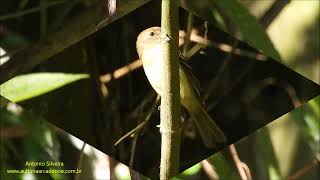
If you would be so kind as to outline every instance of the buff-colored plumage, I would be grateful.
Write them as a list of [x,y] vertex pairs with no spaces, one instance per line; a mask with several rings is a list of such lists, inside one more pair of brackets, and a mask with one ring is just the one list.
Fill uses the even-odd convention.
[[[226,139],[223,133],[206,111],[203,105],[199,91],[198,87],[198,83],[188,67],[181,61],[179,66],[180,86],[180,91],[181,103],[189,112],[196,125],[201,136],[204,142],[207,147],[214,147],[218,143],[224,143]],[[139,56],[143,63],[143,67],[146,75],[150,83],[155,91],[161,96],[161,69],[162,55],[160,38],[161,36],[160,27],[152,27],[145,30],[139,34],[136,45],[137,51]]]

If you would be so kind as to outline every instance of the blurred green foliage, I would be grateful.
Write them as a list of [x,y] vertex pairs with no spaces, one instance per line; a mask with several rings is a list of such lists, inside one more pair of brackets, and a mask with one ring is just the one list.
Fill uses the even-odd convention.
[[[0,112],[1,125],[1,129],[11,131],[11,136],[7,137],[1,137],[1,176],[5,179],[25,179],[26,174],[7,174],[5,170],[20,169],[36,169],[36,166],[25,166],[25,162],[44,162],[51,161],[55,162],[59,161],[60,155],[60,144],[55,133],[52,128],[45,120],[40,117],[35,116],[32,112],[23,111],[18,105],[10,104],[8,110],[1,108]],[[65,176],[62,174],[47,174],[56,180],[61,179]],[[39,179],[44,178],[45,174],[34,174],[35,179]]]
[[[46,160],[58,161],[61,156],[61,149],[60,142],[51,126],[46,123],[43,123],[44,119],[26,111],[21,112],[16,106],[16,110],[10,111],[2,107],[0,116],[1,122],[1,128],[15,127],[26,129],[29,133],[21,137],[15,138],[1,139],[1,177],[4,169],[23,169],[25,161],[48,161]],[[305,153],[312,152],[311,156],[313,156],[320,162],[319,138],[320,136],[320,98],[319,96],[306,104],[290,113],[290,117],[297,126],[299,130],[299,136],[303,140],[296,142],[298,147],[302,147],[307,149],[305,151],[294,154],[296,161],[292,161],[298,165],[291,168],[288,174],[282,174],[278,158],[274,149],[275,144],[266,128],[254,134],[259,138],[248,138],[246,143],[238,143],[240,158],[249,160],[243,163],[258,166],[259,163],[253,162],[255,157],[246,151],[250,143],[254,143],[253,151],[259,155],[264,165],[256,168],[266,168],[261,172],[266,171],[268,179],[281,179],[295,172],[297,167],[303,168],[304,164],[299,164],[303,158],[311,160],[310,156],[306,157]],[[227,28],[222,15],[226,15],[240,31],[244,38],[250,45],[259,49],[276,60],[281,60],[279,53],[283,55],[283,51],[278,52],[274,47],[269,37],[259,24],[256,17],[252,16],[249,12],[250,8],[245,7],[236,0],[208,0],[213,16],[213,18],[226,29]],[[87,74],[44,73],[39,74],[23,75],[15,78],[0,86],[1,90],[0,94],[12,101],[17,102],[29,99],[49,92],[68,84],[81,79],[88,78]],[[234,164],[230,157],[228,149],[226,149],[207,159],[214,164],[215,170],[221,179],[240,179]],[[12,50],[24,47],[32,43],[35,37],[39,37],[38,32],[31,33],[26,30],[19,32],[10,32],[3,34],[0,40],[0,46],[7,49]],[[55,16],[56,21],[51,24],[46,24],[49,32],[57,30],[62,27],[64,22],[70,17],[74,16],[77,8],[84,8],[95,2],[87,0],[83,2],[75,0],[59,7]],[[198,164],[180,174],[176,179],[184,179],[199,175],[202,166]],[[20,9],[32,7],[38,2],[25,0],[20,3]],[[62,179],[69,179],[62,174],[52,174],[50,177],[55,180]],[[289,52],[302,59],[309,54],[302,55],[309,49],[301,48],[301,56],[297,55],[295,51]],[[25,179],[20,174],[12,174],[4,179]],[[319,44],[315,43],[309,48],[316,49],[319,55]],[[263,173],[259,174],[255,174],[254,179],[261,179]],[[305,179],[317,178],[315,173]],[[10,7],[11,1],[5,1],[6,7]],[[33,16],[27,15],[27,17],[37,19],[39,14]],[[32,36],[30,37],[22,33],[25,31]],[[41,175],[37,175],[37,180],[44,177]],[[9,23],[8,27],[0,24],[1,27],[8,28],[11,24]],[[287,132],[286,136],[290,136],[291,132]],[[286,19],[285,22],[290,22],[290,19]],[[250,170],[256,167],[249,166]],[[319,31],[314,32],[319,36]],[[285,46],[290,48],[290,43]],[[216,7],[221,11],[217,12]],[[296,40],[294,36],[291,40]],[[283,63],[288,63],[285,59]],[[21,15],[20,19],[25,18]]]

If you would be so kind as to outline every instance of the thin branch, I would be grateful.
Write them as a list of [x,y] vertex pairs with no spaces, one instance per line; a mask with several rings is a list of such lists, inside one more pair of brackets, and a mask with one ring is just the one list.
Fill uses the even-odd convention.
[[248,178],[250,178],[250,176],[247,176],[247,173],[244,167],[243,168],[243,163],[240,159],[238,155],[237,151],[234,144],[231,144],[229,147],[232,158],[236,166],[238,171],[241,178],[241,180],[252,180]]
[[132,168],[133,168],[134,159],[135,155],[135,151],[137,142],[139,136],[136,134],[135,134],[133,139],[132,144],[130,155],[129,167]]
[[219,176],[215,170],[214,166],[207,160],[203,160],[202,162],[201,160],[201,164],[203,169],[207,175],[209,179],[210,180],[216,180],[220,179]]
[[[256,60],[265,61],[267,60],[267,57],[263,54],[258,52],[254,52],[238,48],[235,48],[231,45],[224,43],[219,43],[213,42],[197,34],[193,31],[192,31],[190,36],[190,40],[193,42],[198,43],[194,46],[196,46],[200,45],[201,47],[206,46],[210,46],[215,48],[223,52],[228,53],[232,53],[235,55],[243,56],[251,58]],[[179,42],[179,46],[180,45],[184,43],[183,39],[186,35],[187,34],[183,31],[180,31],[179,34],[181,42]],[[186,56],[192,56],[194,53],[190,55],[188,55],[189,51]]]
[[192,29],[193,23],[193,15],[190,11],[188,14],[187,28],[186,31],[184,46],[183,49],[183,56],[186,56],[186,54],[188,51],[190,47],[190,37]]
[[94,90],[96,99],[97,106],[96,111],[96,118],[93,120],[98,132],[97,135],[97,141],[99,141],[101,145],[104,149],[109,149],[113,147],[113,145],[111,141],[112,137],[107,137],[107,133],[105,133],[110,131],[111,127],[110,123],[108,123],[107,116],[108,113],[106,104],[104,100],[104,92],[102,87],[103,83],[100,82],[99,77],[100,72],[99,70],[98,63],[94,46],[93,42],[91,38],[88,38],[84,41],[80,41],[82,42],[81,51],[83,55],[83,59],[84,59],[89,68],[89,70],[92,86]]
[[136,171],[131,168],[128,168],[130,173],[130,179],[133,180],[142,180],[142,176]]
[[287,180],[297,180],[299,179],[306,174],[312,169],[318,165],[319,167],[319,162],[320,161],[314,160],[312,161],[307,164],[302,168],[297,171],[292,175],[287,178]]
[[207,100],[210,94],[215,91],[215,90],[218,86],[217,82],[222,78],[227,67],[231,62],[231,60],[233,56],[234,50],[235,52],[235,48],[238,44],[238,41],[236,40],[235,39],[231,47],[231,51],[223,60],[221,66],[220,66],[216,76],[213,78],[212,79],[209,84],[210,84],[208,88],[204,97],[205,100]]
[[48,10],[47,12],[48,2],[49,4],[48,0],[42,0],[38,3],[40,3],[40,38],[42,38],[46,36],[47,32],[47,24]]
[[[79,160],[78,160],[76,168],[79,170],[81,169],[83,161],[84,151],[86,144],[84,141],[80,151]],[[81,173],[77,173],[76,175],[75,173],[75,177],[74,180],[79,180],[80,178]]]
[[110,180],[115,179],[115,168],[117,163],[114,159],[109,156],[106,156],[108,161],[109,166],[109,170],[110,174],[109,176]]
[[159,97],[159,95],[153,105],[147,113],[146,117],[145,118],[140,124],[130,131],[124,135],[118,140],[113,144],[116,146],[121,142],[128,137],[130,137],[130,136],[138,134],[145,126],[149,121],[153,111],[155,110],[160,99]]
[[263,27],[266,28],[269,26],[282,10],[285,6],[291,2],[291,0],[276,0],[272,5],[260,19],[260,22]]
[[250,169],[243,161],[242,164],[241,163],[243,169],[244,169],[245,172],[247,177],[248,177],[248,180],[252,180],[251,171],[250,173]]
[[62,11],[58,13],[55,19],[53,23],[52,21],[52,24],[51,24],[49,29],[52,31],[56,31],[61,25],[66,18],[67,16],[70,12],[79,2],[79,1],[83,1],[81,0],[70,0],[68,4],[64,5],[64,7]]
[[248,94],[246,101],[249,102],[256,98],[262,90],[268,87],[272,86],[276,86],[284,90],[287,94],[294,108],[297,108],[302,104],[298,96],[297,95],[295,88],[289,83],[278,80],[274,78],[267,78],[257,82],[256,84],[251,86],[248,90],[247,92],[251,94]]
[[100,76],[100,81],[103,83],[107,83],[111,81],[113,79],[117,79],[122,77],[128,74],[128,73],[133,71],[141,67],[142,66],[142,62],[141,60],[137,60],[133,62],[116,70],[112,73],[105,74]]

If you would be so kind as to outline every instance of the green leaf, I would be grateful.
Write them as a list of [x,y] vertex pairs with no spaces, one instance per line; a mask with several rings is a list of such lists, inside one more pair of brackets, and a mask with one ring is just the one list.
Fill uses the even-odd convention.
[[318,117],[319,120],[320,118],[320,96],[317,96],[317,97],[309,101],[308,103],[310,106],[310,107],[313,111],[316,117]]
[[54,73],[33,73],[29,74],[17,76],[10,80],[0,85],[0,95],[8,99],[13,102],[18,102],[32,98],[46,93],[78,80],[87,78],[90,76],[87,74],[76,74]]
[[240,178],[237,172],[237,170],[231,161],[224,156],[226,155],[224,155],[227,150],[225,149],[215,154],[209,158],[207,159],[214,165],[215,169],[215,170],[219,176],[219,179],[223,180],[226,179],[238,179]]
[[184,171],[178,175],[170,179],[173,180],[182,180],[187,178],[188,177],[196,175],[200,171],[202,167],[200,163],[198,163],[196,164]]
[[260,50],[272,58],[281,62],[281,58],[279,53],[274,47],[270,39],[266,33],[263,28],[258,22],[256,18],[249,13],[247,9],[240,4],[237,0],[209,0],[209,4],[211,9],[213,10],[215,6],[219,7],[224,14],[228,16],[233,23],[238,26],[246,42],[251,46]]
[[190,176],[194,175],[200,171],[201,170],[201,166],[200,163],[196,164],[183,172],[181,173],[186,176]]
[[257,132],[260,134],[256,134],[259,136],[256,136],[256,142],[257,142],[259,146],[257,147],[264,147],[262,148],[261,149],[261,153],[263,157],[268,169],[269,178],[272,179],[283,179],[282,175],[280,171],[280,168],[278,160],[272,141],[270,134],[270,133],[267,128],[262,128]]
[[301,136],[304,141],[308,143],[310,148],[318,160],[320,160],[319,142],[320,132],[319,121],[320,123],[319,108],[320,104],[318,104],[320,95],[318,97],[308,102],[297,109],[293,110],[290,114],[298,125],[299,129],[301,129],[302,136]]

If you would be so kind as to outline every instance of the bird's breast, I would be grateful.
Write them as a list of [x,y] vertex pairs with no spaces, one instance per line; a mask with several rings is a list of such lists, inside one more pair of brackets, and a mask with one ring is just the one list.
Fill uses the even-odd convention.
[[[143,62],[143,67],[146,75],[151,85],[156,92],[160,95],[161,95],[162,89],[161,87],[163,82],[162,77],[161,67],[162,65],[162,53],[161,48],[162,47],[158,46],[153,48],[149,48],[148,51],[144,51],[141,58]],[[181,67],[179,67],[180,88],[180,92],[181,102],[183,105],[187,105],[187,102],[192,102],[194,99],[194,93],[192,92],[192,88],[190,83],[187,77],[187,75]]]
[[150,48],[146,51],[144,51],[141,58],[143,62],[143,67],[146,75],[150,83],[154,89],[158,94],[161,94],[161,87],[160,87],[162,82],[161,73],[161,68],[162,58],[161,47],[159,46],[157,46],[153,48]]

